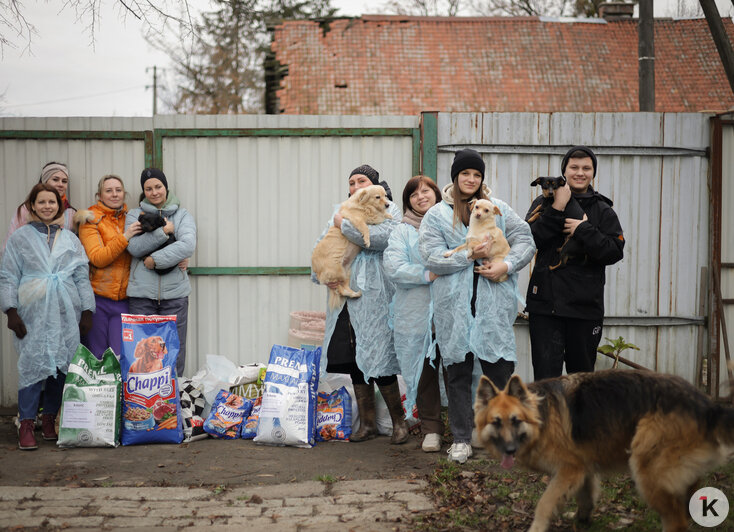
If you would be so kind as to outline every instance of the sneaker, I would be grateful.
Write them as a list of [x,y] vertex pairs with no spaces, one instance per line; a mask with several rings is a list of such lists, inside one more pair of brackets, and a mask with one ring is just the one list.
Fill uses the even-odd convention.
[[441,447],[441,436],[437,433],[430,433],[425,435],[422,444],[422,450],[425,452],[436,452],[440,451]]
[[20,422],[20,426],[18,430],[18,434],[19,448],[22,450],[32,450],[37,449],[38,445],[34,435],[34,430],[35,420],[31,419],[25,419]]
[[58,438],[55,428],[56,415],[50,414],[44,414],[41,416],[42,428],[42,436],[44,440],[49,441],[56,441]]
[[470,443],[453,443],[448,451],[449,460],[457,462],[461,464],[465,463],[469,457],[471,457],[473,453]]

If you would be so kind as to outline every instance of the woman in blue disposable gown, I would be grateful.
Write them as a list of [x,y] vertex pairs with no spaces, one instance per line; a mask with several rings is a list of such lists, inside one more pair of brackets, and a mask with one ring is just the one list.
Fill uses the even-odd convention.
[[[529,263],[536,251],[529,225],[504,202],[496,198],[490,199],[502,212],[496,218],[497,225],[504,234],[512,250],[502,263],[476,264],[475,259],[487,258],[490,248],[488,242],[479,245],[470,259],[466,249],[446,258],[443,254],[465,242],[470,217],[469,202],[473,199],[488,199],[492,191],[483,184],[485,165],[479,153],[468,148],[456,153],[451,169],[452,183],[443,190],[443,200],[425,215],[419,230],[419,251],[426,267],[440,276],[433,282],[432,292],[436,338],[448,379],[447,392],[450,426],[455,441],[449,450],[449,459],[463,464],[473,454],[470,445],[473,422],[471,387],[474,356],[479,359],[483,373],[502,389],[512,374],[517,360],[513,324],[517,315],[517,272]],[[498,282],[504,274],[509,274],[507,280]]]
[[[383,271],[383,253],[388,243],[389,236],[401,219],[401,212],[391,200],[388,211],[392,217],[379,224],[369,225],[370,247],[366,248],[361,234],[347,219],[343,219],[336,208],[325,229],[317,241],[321,240],[332,225],[339,227],[343,235],[352,242],[362,248],[352,263],[350,285],[353,290],[363,292],[360,298],[348,298],[340,308],[334,309],[327,306],[326,328],[323,346],[327,357],[327,371],[333,373],[345,373],[351,376],[359,412],[360,428],[350,436],[350,440],[355,442],[375,438],[377,431],[373,384],[376,382],[385,401],[393,424],[391,443],[398,444],[406,442],[409,436],[396,377],[400,370],[394,349],[392,332],[389,326],[389,304],[395,289]],[[349,177],[349,195],[372,184],[381,184],[391,198],[387,183],[379,181],[379,173],[368,165],[362,165],[352,171]],[[312,281],[317,281],[312,273]]]
[[384,268],[388,277],[395,285],[395,294],[392,301],[391,318],[393,326],[395,349],[406,386],[406,397],[405,408],[408,413],[416,405],[423,435],[422,449],[426,452],[436,452],[440,450],[444,426],[441,416],[441,401],[438,368],[440,364],[432,337],[432,318],[433,310],[431,302],[430,285],[437,276],[423,265],[418,249],[418,230],[425,213],[442,198],[440,190],[430,178],[421,175],[410,178],[403,191],[403,220],[391,234],[388,246],[384,253]]
[[33,432],[42,389],[44,399],[42,421],[42,432],[44,440],[56,440],[54,423],[61,403],[63,385],[69,363],[79,344],[80,334],[86,334],[91,326],[95,305],[94,294],[89,280],[88,259],[80,242],[73,232],[64,228],[64,207],[58,191],[48,184],[40,183],[34,186],[23,205],[30,214],[30,221],[16,230],[8,240],[0,267],[0,307],[8,316],[8,326],[14,333],[14,341],[18,356],[18,371],[19,447],[25,450],[38,448]]

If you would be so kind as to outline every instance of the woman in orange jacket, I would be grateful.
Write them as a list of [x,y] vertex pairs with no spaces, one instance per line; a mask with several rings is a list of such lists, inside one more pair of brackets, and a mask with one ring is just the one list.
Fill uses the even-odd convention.
[[121,178],[115,175],[105,175],[98,183],[97,203],[85,211],[80,211],[76,217],[79,224],[79,237],[89,258],[91,283],[95,295],[96,307],[91,330],[82,341],[96,357],[100,357],[109,346],[119,356],[121,349],[121,313],[128,313],[128,304],[126,292],[130,270],[131,256],[127,250],[128,240],[142,231],[140,222],[135,222],[125,231],[125,221],[128,208],[124,201],[126,194]]

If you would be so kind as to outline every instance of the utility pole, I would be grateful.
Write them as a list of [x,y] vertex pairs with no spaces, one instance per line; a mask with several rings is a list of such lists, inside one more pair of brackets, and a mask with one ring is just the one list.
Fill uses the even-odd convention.
[[654,31],[653,0],[639,0],[638,46],[638,77],[639,99],[639,112],[646,112],[655,112],[655,76]]
[[711,34],[717,48],[723,66],[732,90],[734,91],[734,52],[715,2],[714,0],[699,0],[709,27]]
[[[146,85],[146,89],[152,87],[153,91],[153,98],[152,113],[154,117],[157,113],[157,67],[153,65],[152,69],[153,73],[153,82],[152,86],[150,85]],[[151,68],[146,68],[147,73]]]

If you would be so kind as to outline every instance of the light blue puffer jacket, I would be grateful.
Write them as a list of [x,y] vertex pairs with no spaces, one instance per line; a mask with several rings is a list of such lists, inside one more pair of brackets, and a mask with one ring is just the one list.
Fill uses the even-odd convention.
[[176,242],[158,251],[154,251],[169,239],[161,227],[149,233],[142,233],[131,238],[127,248],[132,257],[130,276],[127,291],[128,297],[136,297],[160,300],[176,299],[188,296],[191,290],[188,274],[177,267],[165,275],[160,275],[144,266],[143,259],[150,255],[155,261],[157,267],[164,268],[174,266],[183,260],[192,256],[196,246],[196,226],[192,215],[179,205],[178,199],[169,190],[168,199],[162,209],[158,209],[146,200],[142,201],[139,208],[129,211],[126,217],[125,228],[137,221],[141,213],[159,213],[173,223]]

